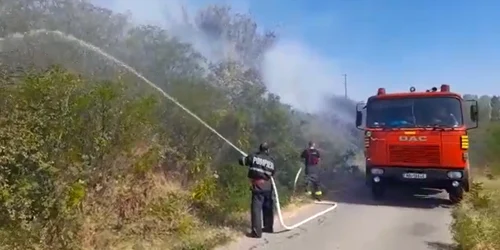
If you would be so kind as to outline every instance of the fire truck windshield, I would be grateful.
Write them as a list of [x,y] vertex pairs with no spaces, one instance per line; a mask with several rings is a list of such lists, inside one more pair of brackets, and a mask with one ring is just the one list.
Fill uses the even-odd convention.
[[432,127],[438,127],[451,128],[463,125],[462,105],[459,99],[452,97],[417,97],[413,98],[376,99],[374,99],[367,103],[367,127],[394,128]]

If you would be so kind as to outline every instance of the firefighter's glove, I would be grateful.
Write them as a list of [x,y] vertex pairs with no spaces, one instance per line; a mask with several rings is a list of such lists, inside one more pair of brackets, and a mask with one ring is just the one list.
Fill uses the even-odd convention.
[[246,157],[241,157],[238,161],[241,166],[245,166]]

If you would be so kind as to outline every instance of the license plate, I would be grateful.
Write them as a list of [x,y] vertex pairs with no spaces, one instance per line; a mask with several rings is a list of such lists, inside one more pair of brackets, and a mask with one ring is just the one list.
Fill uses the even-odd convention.
[[403,176],[404,178],[409,179],[426,179],[427,175],[424,173],[404,173]]

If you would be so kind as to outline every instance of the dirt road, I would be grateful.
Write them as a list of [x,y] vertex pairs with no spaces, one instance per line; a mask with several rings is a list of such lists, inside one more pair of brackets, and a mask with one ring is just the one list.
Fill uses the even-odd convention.
[[[350,189],[330,195],[330,199],[338,202],[338,209],[292,231],[283,231],[280,225],[276,227],[276,234],[267,234],[261,239],[242,238],[220,249],[233,249],[237,250],[250,249],[275,249],[300,250],[304,249],[317,250],[359,250],[418,250],[431,249],[438,250],[451,249],[451,236],[448,225],[451,223],[450,206],[447,200],[447,194],[433,190],[403,190],[389,192],[387,198],[381,202],[376,202],[371,199],[369,191],[359,182]],[[293,217],[284,221],[290,225],[325,208],[320,205],[313,205],[303,209]]]

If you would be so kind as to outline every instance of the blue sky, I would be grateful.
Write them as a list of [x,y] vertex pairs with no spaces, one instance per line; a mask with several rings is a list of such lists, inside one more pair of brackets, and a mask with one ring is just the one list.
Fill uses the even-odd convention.
[[385,86],[391,89],[406,89],[410,84],[423,88],[430,85],[448,82],[458,91],[476,93],[500,93],[498,85],[500,81],[500,1],[488,0],[481,1],[449,0],[376,0],[326,1],[275,1],[272,7],[265,7],[264,4],[256,5],[254,12],[264,23],[283,22],[292,27],[292,35],[304,40],[307,44],[338,60],[342,68],[348,75],[353,85],[378,87]]
[[[197,8],[209,3],[229,3],[237,10],[249,10],[261,26],[278,30],[283,40],[293,41],[325,61],[332,63],[332,82],[338,92],[342,87],[342,73],[348,73],[349,95],[359,100],[375,93],[378,87],[386,87],[388,91],[407,90],[411,85],[420,88],[428,88],[445,83],[451,84],[452,89],[462,93],[485,94],[500,94],[500,43],[500,1],[490,0],[475,1],[467,0],[319,0],[312,1],[302,0],[187,0],[192,7]],[[131,9],[136,18],[153,21],[161,19],[165,12],[157,4],[175,0],[160,1],[156,0],[131,1],[127,0],[99,0],[108,6],[118,10]]]

